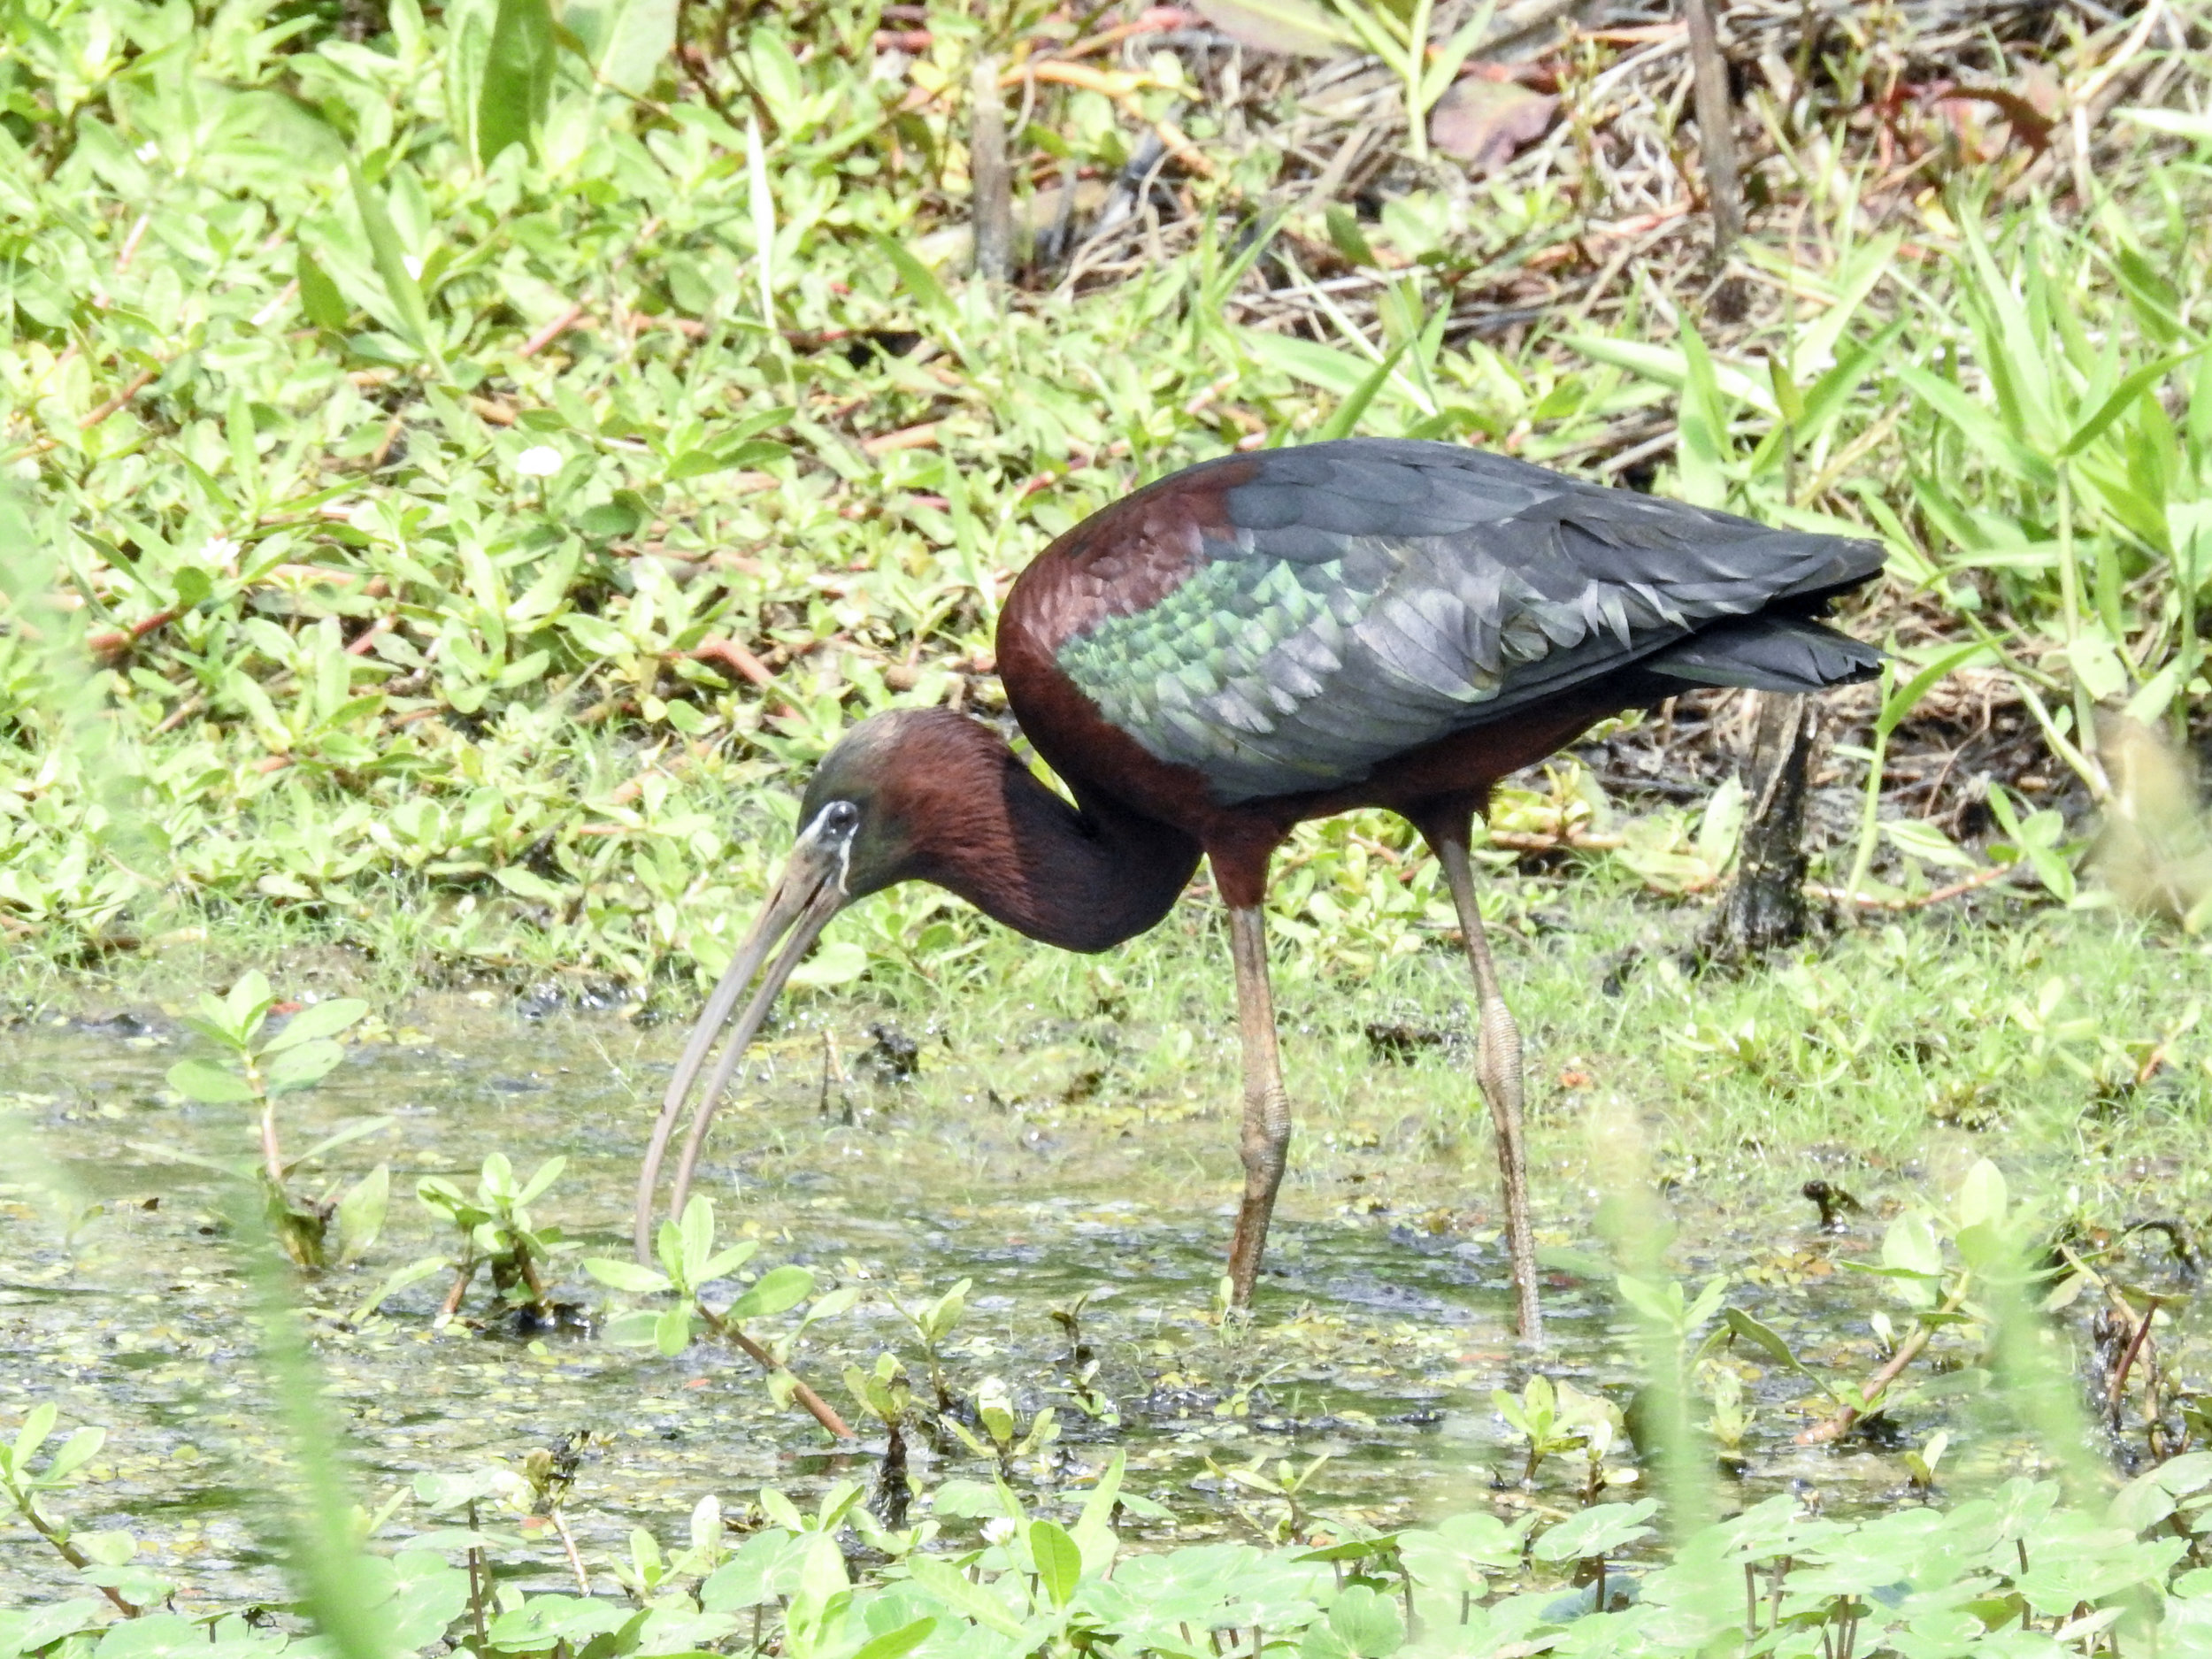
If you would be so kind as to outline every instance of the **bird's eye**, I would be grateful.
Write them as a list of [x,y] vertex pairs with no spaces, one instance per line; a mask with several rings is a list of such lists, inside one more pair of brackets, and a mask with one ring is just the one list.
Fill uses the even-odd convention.
[[838,838],[849,837],[857,827],[860,818],[859,809],[850,802],[833,801],[825,808],[818,820],[823,833]]

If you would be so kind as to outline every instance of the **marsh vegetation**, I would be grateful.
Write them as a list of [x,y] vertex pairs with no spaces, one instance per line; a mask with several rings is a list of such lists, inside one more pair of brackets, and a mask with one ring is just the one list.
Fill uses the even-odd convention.
[[[1294,4],[1141,6],[292,6],[10,0],[0,51],[0,1655],[223,1652],[895,1655],[2188,1652],[2212,1625],[2205,1310],[2208,851],[2186,758],[2201,739],[2212,440],[2202,19],[2174,5],[1724,7],[1747,227],[1717,270],[1684,35],[1670,8]],[[1818,936],[1751,970],[1715,972],[1697,941],[1742,829],[1746,699],[1705,696],[1617,726],[1503,791],[1479,856],[1527,1033],[1550,1350],[1513,1348],[1448,897],[1395,821],[1350,818],[1302,832],[1271,899],[1285,1039],[1302,1090],[1278,1252],[1248,1320],[1219,1295],[1235,1035],[1212,906],[1098,960],[1028,950],[933,889],[899,888],[840,918],[737,1089],[690,1212],[629,1262],[628,1181],[676,1037],[787,842],[798,778],[853,719],[900,703],[999,714],[989,632],[1008,580],[1046,540],[1141,480],[1226,449],[1353,431],[1455,438],[1787,524],[1882,537],[1894,577],[1848,624],[1895,654],[1889,677],[1828,709],[1809,828]],[[1004,184],[971,141],[997,100]]]

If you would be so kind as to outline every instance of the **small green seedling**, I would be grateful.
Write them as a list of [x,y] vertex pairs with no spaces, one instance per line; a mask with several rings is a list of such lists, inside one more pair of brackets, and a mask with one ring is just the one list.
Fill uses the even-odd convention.
[[1560,1387],[1540,1373],[1532,1376],[1517,1395],[1504,1389],[1493,1390],[1493,1404],[1525,1444],[1525,1459],[1519,1483],[1525,1487],[1532,1486],[1544,1458],[1583,1452],[1587,1447],[1584,1423],[1572,1420],[1563,1411]]
[[943,1361],[943,1346],[959,1323],[972,1279],[963,1279],[943,1295],[928,1303],[910,1309],[887,1292],[887,1298],[895,1310],[912,1326],[922,1345],[939,1413],[952,1411],[956,1403],[946,1379]]
[[[618,1344],[656,1347],[670,1358],[682,1353],[693,1340],[695,1323],[739,1348],[762,1367],[780,1403],[795,1398],[823,1427],[839,1439],[852,1439],[852,1432],[834,1410],[787,1369],[788,1338],[780,1353],[758,1342],[743,1329],[745,1321],[787,1312],[813,1294],[815,1281],[811,1270],[790,1263],[761,1273],[736,1300],[718,1311],[703,1297],[709,1283],[733,1276],[757,1253],[758,1241],[746,1240],[718,1252],[712,1201],[694,1195],[678,1221],[662,1223],[655,1245],[660,1271],[618,1258],[587,1258],[586,1272],[612,1288],[634,1295],[673,1296],[673,1302],[659,1310],[636,1310],[616,1316],[606,1325],[606,1339]],[[857,1300],[857,1287],[844,1287],[818,1299],[798,1329],[845,1310]]]
[[1903,1455],[1913,1489],[1924,1494],[1932,1493],[1936,1486],[1936,1471],[1947,1448],[1949,1438],[1948,1431],[1938,1431],[1921,1448],[1906,1451]]
[[[327,1138],[300,1157],[287,1162],[280,1148],[276,1102],[284,1096],[315,1087],[344,1058],[335,1037],[366,1016],[369,1005],[357,998],[334,999],[302,1008],[271,1038],[260,1034],[278,1000],[262,972],[249,970],[222,999],[204,995],[183,1024],[222,1050],[220,1060],[188,1056],[169,1068],[167,1083],[188,1099],[205,1104],[246,1104],[258,1110],[261,1172],[273,1225],[288,1256],[303,1268],[326,1265],[327,1228],[334,1216],[340,1225],[342,1261],[356,1260],[380,1230],[388,1196],[388,1171],[380,1165],[343,1197],[299,1200],[288,1187],[294,1171],[347,1141],[388,1126],[390,1118],[360,1120]],[[232,1172],[234,1165],[216,1161],[214,1166]]]
[[986,1378],[976,1393],[976,1415],[983,1434],[979,1435],[954,1417],[942,1419],[973,1455],[994,1457],[1002,1476],[1010,1472],[1014,1460],[1042,1450],[1060,1437],[1056,1409],[1048,1406],[1036,1412],[1025,1430],[1018,1423],[1010,1387],[1002,1378]]
[[67,1491],[77,1484],[86,1465],[104,1444],[106,1430],[95,1426],[81,1427],[50,1454],[43,1469],[34,1471],[32,1463],[53,1433],[59,1413],[50,1401],[32,1408],[12,1445],[0,1445],[0,1495],[17,1517],[36,1532],[128,1618],[165,1600],[173,1587],[166,1580],[129,1564],[136,1552],[136,1540],[127,1531],[76,1533],[63,1518],[48,1513],[40,1504],[41,1494]]
[[451,1262],[455,1278],[438,1320],[442,1325],[457,1312],[463,1297],[479,1269],[489,1267],[497,1294],[505,1306],[531,1309],[549,1318],[552,1310],[546,1271],[555,1255],[580,1248],[564,1241],[558,1228],[534,1226],[526,1207],[546,1194],[565,1168],[565,1157],[547,1159],[527,1180],[518,1185],[510,1160],[496,1152],[485,1158],[475,1193],[469,1196],[442,1178],[426,1178],[418,1185],[418,1199],[433,1212],[447,1218],[461,1233],[460,1246]]
[[1332,1455],[1325,1453],[1316,1456],[1301,1471],[1288,1459],[1277,1459],[1270,1471],[1266,1454],[1260,1454],[1245,1465],[1225,1467],[1208,1456],[1205,1461],[1210,1471],[1217,1478],[1232,1485],[1279,1500],[1284,1509],[1271,1524],[1262,1524],[1253,1517],[1246,1517],[1257,1532],[1277,1544],[1301,1537],[1310,1525],[1311,1517],[1303,1502],[1304,1494]]
[[860,1406],[884,1428],[886,1446],[879,1479],[879,1501],[891,1526],[902,1526],[908,1505],[915,1493],[908,1475],[906,1431],[913,1423],[913,1394],[902,1363],[888,1351],[879,1353],[872,1371],[849,1365],[842,1373],[848,1388]]

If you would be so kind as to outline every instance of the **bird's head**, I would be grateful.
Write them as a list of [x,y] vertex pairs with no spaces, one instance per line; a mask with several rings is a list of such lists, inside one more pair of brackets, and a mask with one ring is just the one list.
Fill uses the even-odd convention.
[[695,1112],[679,1165],[672,1208],[680,1212],[706,1127],[731,1077],[790,975],[831,918],[852,902],[930,870],[926,852],[933,796],[955,781],[968,754],[996,742],[983,727],[948,710],[881,712],[855,726],[820,762],[803,797],[795,842],[763,907],[713,991],[672,1077],[640,1183],[635,1217],[636,1244],[641,1260],[648,1255],[654,1192],[668,1141],[700,1070],[747,988],[757,979]]

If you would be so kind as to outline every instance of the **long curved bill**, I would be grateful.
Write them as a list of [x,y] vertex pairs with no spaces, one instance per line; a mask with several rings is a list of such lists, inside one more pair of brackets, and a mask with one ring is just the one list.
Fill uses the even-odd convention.
[[694,1083],[739,999],[774,950],[774,958],[741,1013],[692,1118],[675,1178],[670,1213],[680,1215],[710,1123],[730,1079],[785,983],[825,926],[849,901],[845,887],[847,839],[824,833],[819,821],[806,828],[760,914],[712,994],[671,1078],[637,1187],[634,1236],[637,1260],[649,1263],[654,1199],[664,1153]]

